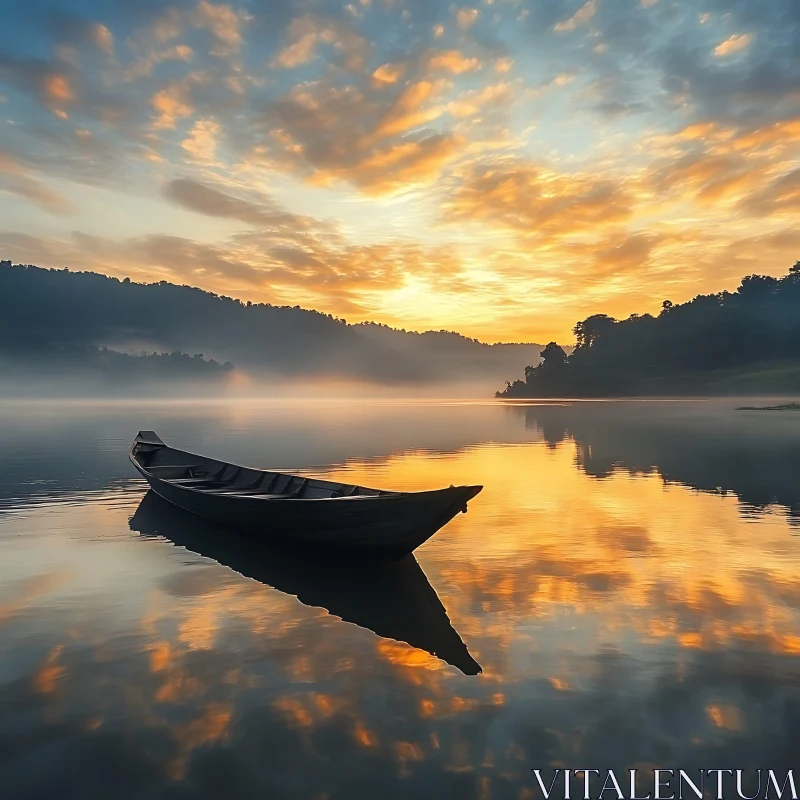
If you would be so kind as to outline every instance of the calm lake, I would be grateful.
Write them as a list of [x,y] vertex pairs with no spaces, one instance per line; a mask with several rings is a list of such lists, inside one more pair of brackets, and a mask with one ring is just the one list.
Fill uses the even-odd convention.
[[[736,402],[595,402],[521,406],[465,402],[288,402],[97,404],[0,403],[0,796],[14,798],[245,798],[342,800],[541,797],[531,769],[574,768],[794,768],[800,763],[800,412],[735,412]],[[248,546],[247,538],[184,514],[149,495],[126,458],[137,430],[154,429],[170,445],[236,462],[318,475],[381,488],[416,490],[470,483],[486,486],[469,508],[408,559],[388,567],[306,563]]]

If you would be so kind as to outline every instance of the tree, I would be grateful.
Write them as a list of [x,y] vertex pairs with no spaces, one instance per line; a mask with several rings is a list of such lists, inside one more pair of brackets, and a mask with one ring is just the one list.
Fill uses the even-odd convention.
[[564,349],[555,342],[551,340],[540,354],[542,359],[542,367],[549,371],[555,368],[562,367],[567,364],[568,357]]
[[741,284],[736,293],[748,302],[753,303],[760,303],[769,300],[779,286],[779,281],[773,277],[758,275],[750,275],[742,279]]
[[574,329],[577,345],[570,358],[553,342],[541,353],[543,361],[539,367],[526,369],[526,392],[529,397],[555,396],[568,390],[583,395],[606,396],[616,394],[695,394],[711,391],[729,391],[737,385],[755,391],[796,392],[800,353],[800,260],[781,278],[755,274],[743,278],[737,290],[701,295],[681,304],[664,301],[659,316],[633,314],[619,321],[605,314],[595,314],[577,323]]
[[595,345],[599,338],[610,330],[617,324],[617,320],[605,314],[597,314],[591,316],[584,320],[577,323],[572,331],[576,337],[576,349],[587,349]]

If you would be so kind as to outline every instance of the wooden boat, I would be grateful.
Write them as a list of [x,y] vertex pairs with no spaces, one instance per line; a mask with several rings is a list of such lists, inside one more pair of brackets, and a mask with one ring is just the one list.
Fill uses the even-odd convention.
[[395,492],[239,466],[168,447],[154,431],[139,431],[129,452],[132,463],[159,496],[185,510],[226,525],[245,530],[272,543],[349,554],[399,558],[413,551],[460,512],[466,512],[468,502],[482,490],[482,486],[462,486],[424,492]]
[[361,559],[335,560],[325,557],[315,558],[306,551],[301,557],[274,547],[246,533],[188,513],[148,491],[129,521],[130,528],[146,536],[159,536],[248,577],[295,597],[303,604],[326,609],[332,615],[386,638],[400,641],[427,652],[454,666],[466,675],[477,675],[481,669],[454,627],[442,602],[412,553],[398,560],[366,561]]

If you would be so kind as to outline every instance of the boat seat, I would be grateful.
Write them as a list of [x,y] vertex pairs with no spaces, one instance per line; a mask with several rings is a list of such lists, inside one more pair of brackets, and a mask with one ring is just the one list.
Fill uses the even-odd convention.
[[155,465],[144,468],[151,472],[157,470],[168,470],[172,469],[192,470],[201,469],[205,466],[202,464],[176,464],[172,465]]
[[282,493],[274,494],[260,494],[256,492],[248,492],[246,496],[256,497],[259,499],[300,499],[298,496],[300,492],[294,492],[290,494],[280,494]]
[[210,491],[211,494],[227,494],[239,496],[246,496],[257,497],[261,499],[298,499],[308,484],[308,479],[303,479],[299,486],[289,493],[272,493],[268,489],[260,488],[236,487],[229,487]]
[[218,488],[213,488],[208,490],[208,494],[230,494],[257,493],[264,492],[264,489],[254,488],[247,486],[222,486]]
[[237,491],[223,492],[212,492],[215,494],[226,494],[235,497],[254,497],[258,499],[274,499],[278,498],[291,499],[294,495],[276,494],[267,494],[262,491],[264,490],[254,490],[242,489]]
[[178,486],[187,485],[189,486],[194,485],[206,484],[210,486],[218,486],[221,482],[209,477],[191,477],[187,478],[172,478],[174,479],[164,478],[165,482]]

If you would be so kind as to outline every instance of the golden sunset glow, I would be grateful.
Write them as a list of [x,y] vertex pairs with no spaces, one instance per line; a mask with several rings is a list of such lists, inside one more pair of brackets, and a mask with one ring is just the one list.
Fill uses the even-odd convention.
[[715,0],[701,10],[692,2],[496,2],[436,4],[383,0],[313,6],[297,1],[249,4],[189,1],[151,5],[133,18],[108,3],[89,2],[57,23],[17,3],[4,25],[15,34],[0,44],[0,103],[6,130],[0,153],[0,190],[6,197],[0,255],[18,262],[190,285],[247,300],[310,307],[354,321],[373,320],[408,329],[449,329],[490,341],[571,341],[574,322],[596,312],[623,317],[733,286],[747,273],[781,274],[798,258],[798,177],[800,101],[796,60],[783,57],[797,15],[769,12],[750,1],[734,8]]

